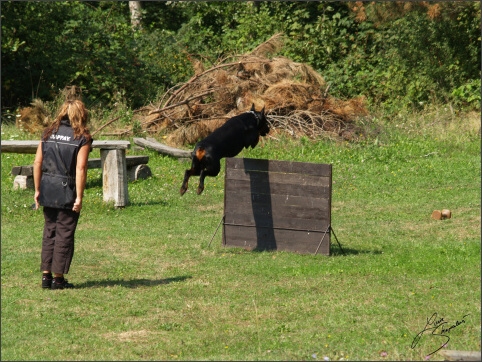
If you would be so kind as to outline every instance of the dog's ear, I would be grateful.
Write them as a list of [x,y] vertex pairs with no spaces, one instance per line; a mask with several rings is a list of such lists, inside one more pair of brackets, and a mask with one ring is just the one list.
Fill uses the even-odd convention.
[[261,113],[261,114],[262,119],[265,115],[265,106],[263,106],[263,107],[260,113]]
[[251,111],[255,112],[253,111],[255,111],[255,106],[253,102],[252,105],[250,112]]

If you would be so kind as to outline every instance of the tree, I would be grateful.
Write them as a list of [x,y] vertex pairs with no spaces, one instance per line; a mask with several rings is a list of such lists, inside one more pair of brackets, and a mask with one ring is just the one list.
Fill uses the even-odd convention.
[[131,24],[133,29],[136,30],[141,28],[141,2],[139,1],[129,1],[129,6],[131,17]]
[[276,33],[283,32],[287,38],[280,54],[299,62],[308,63],[331,83],[330,92],[337,97],[351,97],[362,94],[377,102],[401,102],[406,105],[429,101],[450,101],[454,98],[474,104],[480,99],[480,70],[481,56],[480,29],[480,8],[477,2],[301,2],[297,1],[201,2],[172,1],[168,2],[141,2],[137,1],[123,2],[106,1],[96,2],[29,2],[1,1],[2,48],[1,61],[2,79],[1,90],[2,108],[29,104],[35,96],[48,101],[67,85],[81,86],[90,102],[107,104],[121,98],[133,106],[143,105],[164,90],[188,79],[193,73],[190,60],[201,60],[207,67],[224,57],[249,51]]

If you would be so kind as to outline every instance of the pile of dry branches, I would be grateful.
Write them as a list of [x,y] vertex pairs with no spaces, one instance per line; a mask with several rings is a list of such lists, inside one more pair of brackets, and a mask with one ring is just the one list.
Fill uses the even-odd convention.
[[267,58],[268,54],[275,53],[282,46],[282,34],[277,34],[251,52],[219,63],[205,71],[199,61],[194,64],[195,74],[190,80],[177,88],[166,93],[159,102],[159,107],[151,106],[138,110],[136,117],[142,128],[150,133],[161,133],[167,135],[165,142],[174,146],[192,144],[206,136],[225,122],[228,118],[250,109],[254,102],[257,111],[264,106],[269,120],[275,132],[285,132],[295,137],[306,136],[315,139],[325,135],[333,135],[348,138],[353,134],[354,120],[359,116],[367,114],[362,97],[345,101],[334,98],[328,95],[329,88],[321,75],[308,65],[295,62],[283,57]]
[[[171,89],[161,97],[157,105],[151,105],[135,110],[132,125],[122,130],[118,129],[109,135],[126,136],[140,130],[153,135],[165,135],[165,142],[172,146],[192,144],[205,137],[231,117],[249,110],[252,104],[259,110],[264,107],[273,131],[268,135],[275,138],[277,133],[287,133],[294,137],[306,136],[313,139],[324,137],[341,137],[345,139],[352,139],[356,132],[355,122],[356,118],[367,114],[363,98],[344,100],[336,99],[328,94],[329,88],[322,76],[307,64],[294,62],[284,57],[267,57],[280,50],[283,43],[283,34],[276,34],[266,42],[261,44],[250,53],[225,59],[208,69],[204,69],[200,61],[193,61],[194,76],[185,83]],[[95,130],[94,134],[114,124],[119,117],[112,120]]]
[[[16,127],[26,132],[40,134],[45,128],[49,126],[55,117],[56,116],[50,114],[45,104],[42,100],[37,98],[32,101],[30,107],[24,107],[19,109],[19,113],[16,118]],[[81,87],[73,86],[67,86],[61,91],[62,97],[66,100],[79,98],[81,100],[82,92]]]

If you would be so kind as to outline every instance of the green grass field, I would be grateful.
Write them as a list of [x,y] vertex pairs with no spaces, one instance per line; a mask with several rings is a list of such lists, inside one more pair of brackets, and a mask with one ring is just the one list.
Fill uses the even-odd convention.
[[[332,226],[347,255],[342,255],[332,238],[332,256],[274,252],[252,252],[222,246],[220,230],[208,245],[223,214],[224,167],[217,178],[207,178],[204,195],[195,195],[196,177],[185,196],[178,196],[183,173],[189,164],[149,151],[130,150],[128,154],[148,154],[153,177],[128,184],[131,205],[122,210],[103,204],[101,170],[89,170],[83,209],[76,236],[76,250],[68,280],[76,285],[75,290],[49,291],[40,289],[40,253],[43,222],[42,212],[32,210],[33,190],[13,190],[12,166],[32,164],[34,155],[1,154],[2,190],[1,213],[2,275],[1,360],[311,360],[421,360],[445,344],[446,349],[480,351],[481,330],[480,297],[481,274],[480,115],[452,116],[439,112],[372,120],[379,132],[358,143],[279,139],[268,139],[253,150],[244,150],[238,157],[261,158],[333,164]],[[2,140],[35,138],[10,126],[2,125]],[[447,220],[431,220],[432,210],[449,208],[454,216]],[[429,359],[442,360],[436,352]]]

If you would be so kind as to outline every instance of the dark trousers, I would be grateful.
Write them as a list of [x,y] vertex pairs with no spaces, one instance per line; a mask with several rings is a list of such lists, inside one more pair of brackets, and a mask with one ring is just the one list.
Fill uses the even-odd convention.
[[67,274],[74,254],[74,236],[80,214],[71,210],[65,209],[60,209],[44,207],[43,211],[45,220],[42,243],[41,262],[41,271],[51,271],[52,273]]

